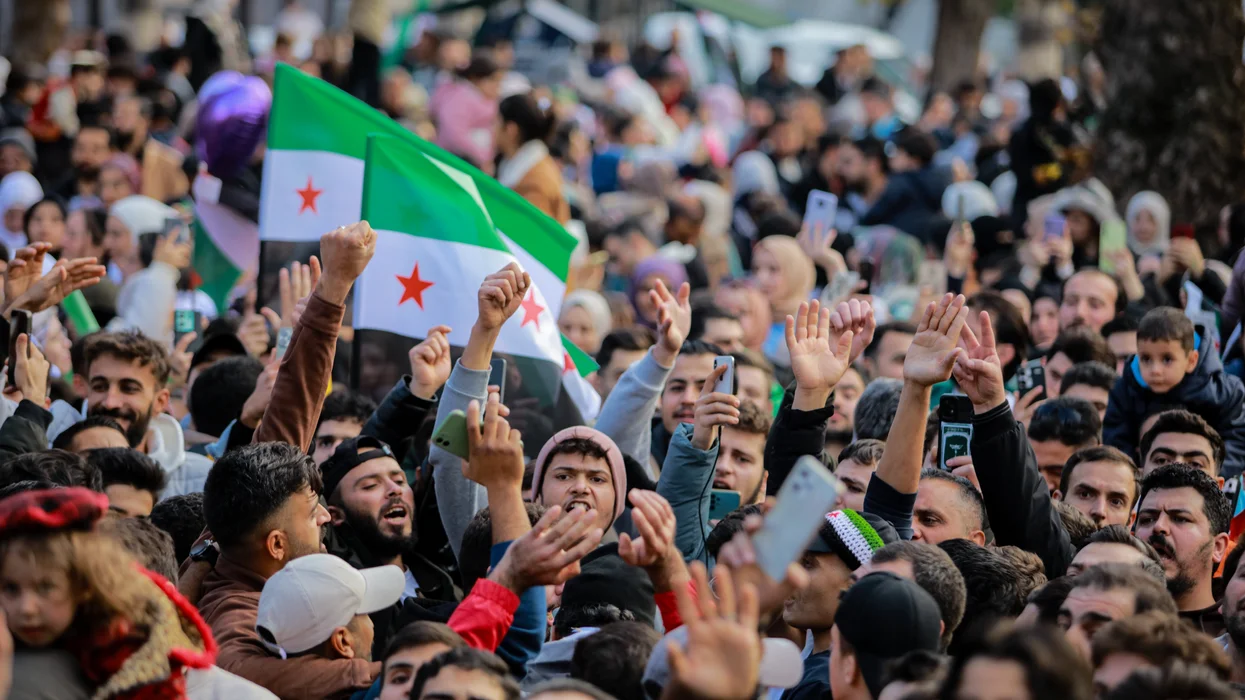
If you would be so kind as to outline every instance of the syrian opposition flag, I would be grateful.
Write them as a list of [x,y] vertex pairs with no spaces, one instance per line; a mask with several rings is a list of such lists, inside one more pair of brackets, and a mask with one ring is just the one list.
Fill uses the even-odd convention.
[[220,314],[225,314],[233,290],[247,273],[254,272],[260,249],[257,225],[255,221],[220,203],[219,198],[222,185],[220,180],[204,172],[198,175],[193,185],[195,201],[194,239],[195,243],[192,267],[200,279],[198,289],[205,292],[215,303]]
[[[376,381],[392,383],[403,370],[406,349],[431,326],[444,322],[454,329],[449,342],[461,348],[476,316],[476,292],[483,277],[515,259],[532,277],[536,291],[506,328],[518,323],[524,332],[498,343],[497,352],[512,355],[520,370],[523,397],[538,399],[548,410],[569,394],[584,419],[591,420],[599,407],[600,399],[582,378],[596,369],[594,361],[559,334],[556,326],[575,239],[564,228],[492,178],[445,151],[421,139],[373,108],[320,80],[280,63],[275,72],[273,108],[270,117],[260,216],[261,266],[274,278],[272,270],[313,253],[322,233],[365,217],[387,239],[428,248],[435,241],[467,244],[468,258],[433,257],[426,263],[389,244],[379,244],[374,259],[356,287],[353,326],[407,338],[393,377]],[[355,360],[367,375],[395,353],[362,344]],[[364,202],[364,174],[369,168],[375,181],[372,192],[393,192],[393,198]],[[369,137],[382,144],[379,149],[404,153],[404,161],[373,152],[373,163],[367,164]],[[507,403],[511,403],[511,385],[507,385]]]

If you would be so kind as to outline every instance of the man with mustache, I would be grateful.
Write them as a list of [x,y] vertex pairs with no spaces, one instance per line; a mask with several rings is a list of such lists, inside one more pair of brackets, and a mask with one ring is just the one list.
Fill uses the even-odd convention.
[[1174,463],[1157,469],[1144,479],[1135,530],[1137,536],[1152,545],[1159,554],[1167,576],[1167,585],[1182,616],[1208,635],[1217,636],[1224,632],[1224,621],[1219,602],[1215,600],[1212,584],[1214,571],[1227,552],[1231,509],[1212,476],[1188,464]]
[[181,425],[165,411],[169,403],[170,392],[167,386],[170,369],[168,353],[162,344],[135,331],[97,333],[87,341],[85,351],[87,416],[112,418],[121,426],[131,447],[145,453],[161,466],[168,477],[163,497],[201,492],[212,462],[207,457],[186,451]]
[[98,191],[98,179],[101,166],[113,153],[113,138],[108,128],[98,124],[84,124],[76,135],[71,153],[71,169],[52,190],[67,202],[76,196],[96,195]]

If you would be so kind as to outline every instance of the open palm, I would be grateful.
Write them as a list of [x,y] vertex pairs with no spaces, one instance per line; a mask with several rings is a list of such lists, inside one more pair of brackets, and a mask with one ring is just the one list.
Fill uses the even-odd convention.
[[987,410],[1005,401],[1005,392],[1001,360],[997,352],[996,342],[989,315],[986,311],[980,311],[980,322],[983,336],[979,339],[968,326],[964,328],[961,343],[966,352],[955,362],[954,374],[960,387],[978,409]]
[[964,350],[959,345],[960,335],[967,319],[968,311],[965,307],[965,296],[947,294],[937,303],[931,302],[926,308],[904,362],[904,379],[925,386],[929,386],[949,379],[956,359]]
[[837,333],[831,330],[830,309],[822,309],[819,302],[815,300],[811,304],[802,302],[795,318],[788,316],[786,320],[786,340],[790,356],[792,370],[796,378],[798,388],[811,391],[830,390],[839,382],[849,366],[849,356],[852,346],[853,330],[846,330]]

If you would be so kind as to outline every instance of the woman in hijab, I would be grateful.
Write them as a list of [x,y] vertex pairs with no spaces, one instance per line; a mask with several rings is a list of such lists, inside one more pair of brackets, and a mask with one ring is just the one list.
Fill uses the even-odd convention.
[[783,236],[770,236],[758,242],[753,250],[752,261],[752,275],[759,289],[764,293],[770,304],[772,319],[770,330],[763,347],[764,354],[779,365],[786,366],[790,363],[785,356],[784,338],[786,317],[795,315],[801,303],[809,300],[816,282],[816,273],[814,264],[794,238]]
[[687,281],[687,273],[683,264],[676,260],[656,255],[647,258],[636,265],[631,279],[630,296],[637,313],[637,322],[649,328],[655,328],[657,324],[657,311],[650,298],[649,292],[655,289],[658,279],[663,280],[668,290],[676,291]]
[[110,207],[115,203],[127,197],[139,193],[141,178],[140,167],[136,160],[130,155],[123,153],[117,153],[106,160],[100,167],[99,181],[100,185],[99,195],[104,207]]
[[8,250],[8,258],[11,260],[16,250],[27,245],[28,240],[23,230],[23,222],[26,211],[43,198],[43,190],[34,176],[27,172],[19,171],[8,174],[0,182],[0,236],[0,241]]
[[139,237],[144,234],[163,232],[166,219],[179,216],[176,210],[152,198],[141,195],[131,195],[116,202],[109,208],[104,245],[110,257],[109,277],[119,284],[126,279],[143,268],[140,253]]
[[596,292],[588,289],[578,289],[569,293],[563,301],[558,322],[560,331],[578,347],[590,355],[595,355],[600,348],[602,338],[612,330],[612,316],[609,304],[603,296]]
[[1152,191],[1141,191],[1131,198],[1126,209],[1126,220],[1128,231],[1128,247],[1138,259],[1144,256],[1161,257],[1168,249],[1170,242],[1170,224],[1171,214],[1169,205],[1161,195]]

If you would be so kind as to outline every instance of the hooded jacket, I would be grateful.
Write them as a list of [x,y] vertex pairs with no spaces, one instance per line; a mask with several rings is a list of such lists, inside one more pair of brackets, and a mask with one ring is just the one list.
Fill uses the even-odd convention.
[[923,241],[929,240],[929,229],[932,222],[941,216],[941,202],[944,191],[951,182],[945,170],[934,167],[927,167],[919,170],[891,174],[883,193],[858,222],[863,226],[890,225]]
[[1206,420],[1225,439],[1227,455],[1220,475],[1230,479],[1245,471],[1245,388],[1240,379],[1225,373],[1218,351],[1200,325],[1194,338],[1200,352],[1196,369],[1164,395],[1155,394],[1143,381],[1137,357],[1132,358],[1123,376],[1118,379],[1111,391],[1103,426],[1103,443],[1135,456],[1140,438],[1140,427],[1145,418],[1163,408],[1178,405]]

